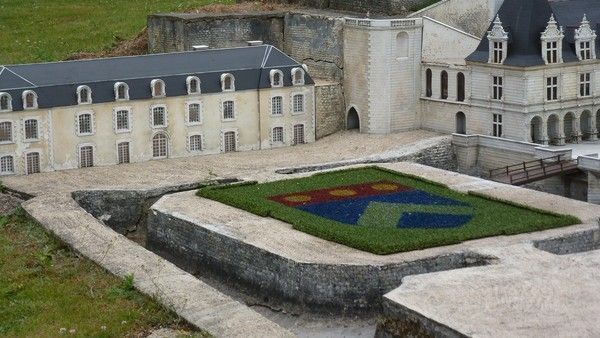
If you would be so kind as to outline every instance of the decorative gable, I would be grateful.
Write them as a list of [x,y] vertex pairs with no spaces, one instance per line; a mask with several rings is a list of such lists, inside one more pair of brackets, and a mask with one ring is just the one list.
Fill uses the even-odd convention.
[[596,58],[595,41],[597,36],[595,30],[592,29],[588,20],[585,13],[583,19],[579,28],[575,30],[576,51],[578,58],[582,61]]
[[564,37],[564,33],[563,28],[558,26],[553,14],[552,14],[545,30],[541,35],[542,49],[542,56],[546,64],[563,63],[562,52],[562,42]]
[[501,21],[499,16],[497,15],[492,28],[488,33],[487,37],[489,41],[489,57],[488,62],[491,63],[503,64],[506,59],[507,55],[508,45],[508,33],[504,29]]

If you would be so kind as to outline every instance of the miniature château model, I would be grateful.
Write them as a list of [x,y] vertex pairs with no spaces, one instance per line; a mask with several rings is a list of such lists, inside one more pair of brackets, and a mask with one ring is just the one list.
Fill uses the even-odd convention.
[[598,58],[597,28],[600,24],[600,8],[598,0],[507,0],[503,1],[490,0],[490,9],[501,5],[498,11],[490,18],[492,22],[487,32],[481,39],[425,16],[393,20],[346,19],[345,40],[345,89],[349,124],[360,122],[361,131],[371,133],[384,133],[417,128],[423,128],[437,131],[489,135],[536,143],[561,145],[565,143],[596,139],[600,122],[600,65]]
[[272,46],[261,45],[247,47],[128,57],[10,66],[0,67],[0,174],[29,174],[47,171],[145,161],[154,159],[247,150],[265,149],[314,141],[314,83],[303,66]]

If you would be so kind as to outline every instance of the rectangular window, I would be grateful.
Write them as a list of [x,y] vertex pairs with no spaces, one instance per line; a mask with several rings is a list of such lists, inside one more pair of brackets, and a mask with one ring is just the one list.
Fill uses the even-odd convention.
[[493,63],[501,63],[503,58],[503,43],[501,42],[494,42],[493,45]]
[[129,111],[125,110],[120,110],[116,112],[116,127],[117,131],[128,131],[130,128],[129,123],[130,125],[129,116]]
[[236,150],[236,137],[235,132],[231,131],[229,132],[225,132],[224,135],[224,151],[227,152],[235,152]]
[[501,114],[493,114],[493,136],[497,137],[501,137],[503,136],[502,123],[503,123]]
[[157,127],[166,126],[165,109],[164,107],[154,107],[152,116],[153,118],[153,126]]
[[583,97],[587,97],[591,95],[591,73],[583,73],[581,74],[580,75],[580,96]]
[[28,153],[26,156],[26,174],[31,174],[40,173],[40,155],[37,151],[32,153]]
[[0,125],[0,142],[12,142],[12,123],[10,122],[1,122]]
[[272,112],[272,115],[282,115],[283,113],[282,107],[283,99],[281,96],[277,96],[272,98],[272,104],[271,108]]
[[304,126],[305,125],[299,124],[298,125],[294,125],[293,130],[294,134],[293,141],[293,145],[303,144],[305,143]]
[[296,113],[303,113],[304,111],[304,95],[300,94],[298,94],[293,96],[293,112]]
[[226,101],[224,102],[223,103],[223,119],[226,120],[230,120],[235,119],[235,109],[234,102],[232,101]]
[[558,52],[557,45],[558,47],[558,42],[554,41],[555,42],[548,42],[546,43],[547,51],[547,62],[551,64],[552,63],[557,63],[558,61]]
[[550,101],[558,100],[558,76],[553,76],[555,77],[548,77],[547,80],[547,100]]
[[493,76],[492,93],[492,98],[496,100],[502,100],[503,96],[503,77],[499,76]]
[[581,60],[587,60],[591,59],[591,42],[589,41],[585,41],[587,42],[580,42],[580,54]]
[[192,104],[188,104],[188,122],[191,123],[200,123],[201,121],[201,108],[200,104],[196,103]]
[[202,151],[202,139],[201,135],[193,135],[189,137],[189,150],[192,151]]
[[123,164],[130,163],[130,147],[129,142],[120,142],[122,143],[118,143],[117,147],[118,155],[118,164]]
[[0,157],[0,173],[6,174],[9,173],[14,173],[14,160],[12,156],[3,156],[5,157]]
[[25,129],[25,139],[28,140],[37,140],[38,138],[38,121],[34,119],[30,119],[25,121],[24,125]]
[[272,131],[272,142],[275,143],[282,143],[284,142],[283,133],[283,127],[274,127]]
[[80,149],[80,167],[83,168],[93,167],[94,163],[93,148],[92,146],[82,146]]
[[79,128],[79,134],[92,134],[92,119],[91,114],[82,114],[78,116]]

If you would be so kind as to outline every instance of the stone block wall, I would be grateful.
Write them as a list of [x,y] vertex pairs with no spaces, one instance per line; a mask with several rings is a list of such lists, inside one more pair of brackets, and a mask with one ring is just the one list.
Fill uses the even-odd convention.
[[[392,15],[404,14],[417,6],[419,6],[427,2],[427,0],[350,0],[269,0],[266,2],[279,3],[284,3],[320,9],[324,9],[348,11],[363,13],[369,12],[374,13],[378,13]],[[243,2],[246,0],[237,0],[237,2]]]
[[345,105],[343,89],[342,85],[339,83],[325,83],[321,84],[317,83],[315,90],[315,95],[318,99],[316,102],[316,119],[317,139],[330,135],[340,130],[345,129],[345,114],[344,109]]
[[600,230],[588,230],[562,237],[556,238],[535,242],[534,244],[537,248],[554,254],[561,255],[591,251],[600,249]]
[[164,210],[157,210],[154,206],[149,214],[147,247],[192,273],[207,269],[224,278],[255,290],[258,296],[278,299],[317,311],[353,312],[377,310],[381,305],[381,295],[397,287],[405,276],[486,264],[488,258],[469,252],[453,253],[420,260],[382,266],[370,265],[339,265],[299,262],[278,255],[243,241],[213,225],[200,225],[187,218],[181,218]]

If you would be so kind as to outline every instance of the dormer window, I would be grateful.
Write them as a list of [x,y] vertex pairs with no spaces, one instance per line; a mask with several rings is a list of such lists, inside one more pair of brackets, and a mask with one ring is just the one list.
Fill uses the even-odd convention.
[[159,79],[155,79],[151,81],[151,85],[152,95],[154,97],[163,97],[166,95],[165,92],[165,82]]
[[92,95],[91,89],[87,86],[79,86],[77,89],[78,104],[91,104],[92,102],[92,98],[91,93]]
[[272,70],[270,71],[271,85],[273,87],[282,87],[283,85],[283,72],[282,72],[278,70]]
[[221,75],[221,79],[222,91],[235,91],[235,80],[234,75],[226,73],[228,74],[223,74]]
[[590,60],[590,59],[596,59],[595,42],[597,36],[595,30],[591,29],[589,21],[588,22],[587,18],[585,14],[579,28],[575,30],[576,50],[578,56],[580,61]]
[[542,50],[542,56],[546,64],[554,64],[563,62],[562,55],[562,41],[564,37],[563,29],[557,25],[554,15],[552,15],[548,23],[546,30],[541,34]]
[[37,95],[34,91],[28,90],[27,90],[23,92],[23,98],[22,96],[23,102],[23,108],[26,109],[37,109],[38,105],[37,99]]
[[129,100],[129,88],[127,84],[123,82],[116,82],[114,86],[115,96],[115,100],[119,101],[122,100]]
[[9,93],[0,93],[0,111],[11,111],[12,109],[12,99]]
[[496,16],[492,30],[488,31],[489,49],[489,58],[487,62],[497,64],[503,64],[506,59],[507,55],[508,47],[508,33],[504,29],[500,20],[499,16]]
[[200,94],[201,92],[200,81],[198,77],[193,76],[189,76],[186,80],[187,87],[187,91],[189,95],[196,94]]
[[293,85],[304,85],[305,83],[305,71],[301,68],[296,68],[292,69],[292,79]]

